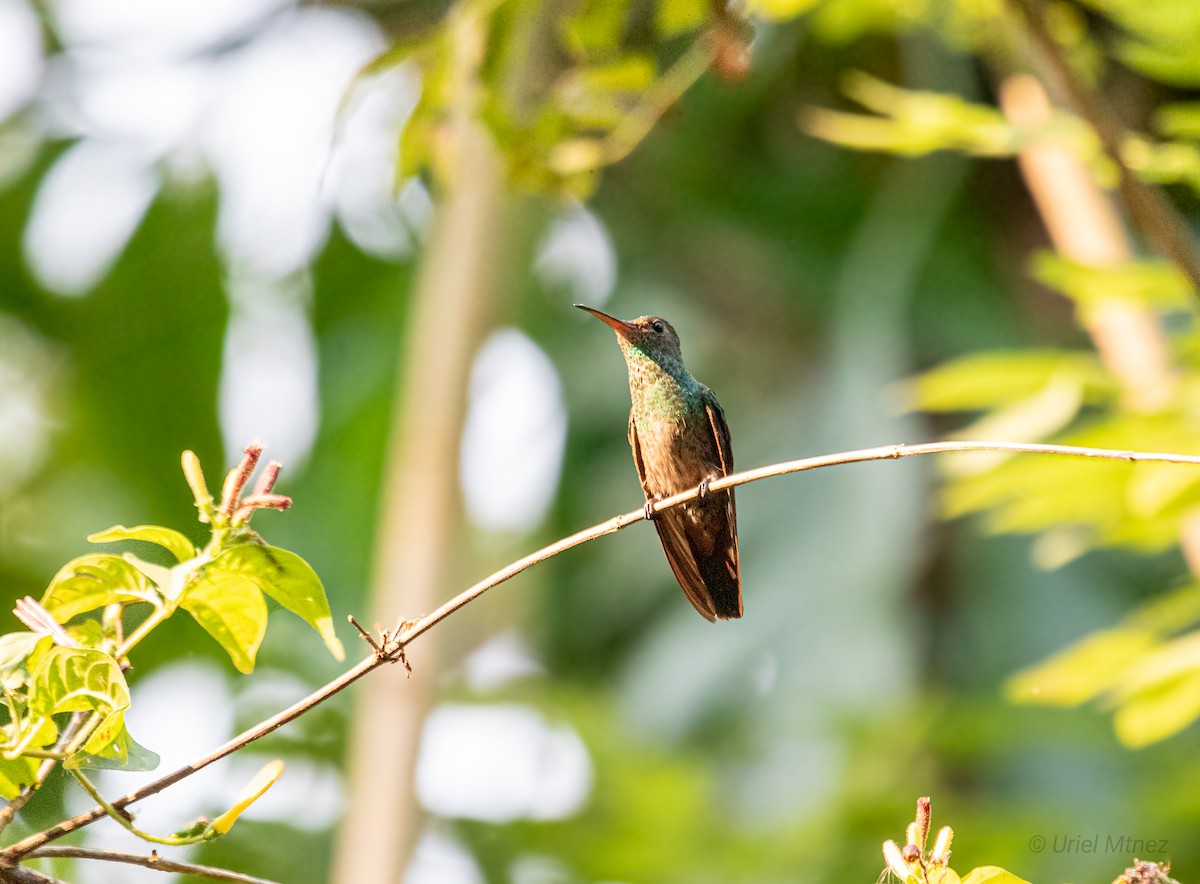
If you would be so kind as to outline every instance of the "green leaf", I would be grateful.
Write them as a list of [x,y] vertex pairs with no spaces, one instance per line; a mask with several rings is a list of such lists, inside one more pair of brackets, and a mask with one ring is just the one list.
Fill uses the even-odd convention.
[[1076,379],[1091,390],[1111,390],[1112,384],[1094,355],[1067,351],[1013,351],[975,354],[946,363],[909,382],[907,397],[914,408],[930,411],[960,411],[985,409],[1010,404],[1030,397],[1044,389],[1056,378]]
[[33,676],[30,694],[30,712],[46,719],[60,712],[96,712],[102,719],[81,751],[96,755],[117,737],[123,727],[123,714],[130,704],[129,690],[119,666],[110,656],[97,651],[56,646],[42,660]]
[[72,560],[56,574],[41,600],[42,605],[60,622],[66,622],[76,615],[115,603],[144,602],[158,604],[158,595],[145,575],[122,557],[108,554],[90,554]]
[[1031,270],[1037,280],[1058,291],[1085,307],[1110,299],[1118,299],[1151,307],[1175,310],[1185,310],[1191,308],[1193,295],[1190,286],[1180,271],[1172,264],[1164,260],[1131,260],[1119,265],[1096,267],[1077,263],[1055,253],[1043,251],[1038,253],[1033,260]]
[[[242,576],[251,579],[257,587],[285,608],[303,619],[318,631],[332,655],[339,660],[344,659],[344,650],[334,631],[329,604],[320,578],[300,556],[279,548],[246,544],[234,547],[216,558],[201,571],[205,578],[226,575]],[[190,597],[192,590],[188,589],[183,598]]]
[[782,21],[796,17],[805,13],[815,6],[821,0],[750,0],[747,4],[747,10],[750,14],[774,21]]
[[999,867],[992,866],[974,868],[966,877],[962,879],[962,884],[1030,884],[1027,881]]
[[34,782],[39,761],[36,758],[22,757],[11,759],[0,757],[0,797],[10,800],[18,795],[23,787]]
[[434,163],[434,143],[437,130],[437,113],[428,98],[423,94],[400,133],[396,163],[395,184],[398,189],[402,183]]
[[129,528],[119,525],[105,531],[92,534],[87,539],[93,543],[107,543],[128,540],[138,540],[155,544],[170,551],[180,563],[195,557],[197,550],[188,538],[180,532],[162,526],[146,525]]
[[1069,706],[1076,706],[1112,688],[1128,665],[1142,657],[1157,645],[1157,639],[1148,631],[1130,628],[1116,628],[1092,633],[1072,646],[1034,667],[1023,671],[1009,679],[1005,687],[1006,694],[1013,702]]
[[21,666],[43,636],[37,633],[27,631],[4,634],[0,638],[0,672],[9,672]]
[[926,877],[927,884],[961,884],[960,879],[956,872],[952,869],[944,867],[932,867],[927,870]]
[[1171,44],[1162,42],[1156,43],[1125,41],[1118,47],[1118,56],[1124,63],[1153,78],[1172,85],[1188,88],[1200,87],[1200,61],[1197,57],[1195,42],[1189,39]]
[[343,104],[354,96],[354,91],[364,80],[390,70],[415,57],[419,58],[431,45],[431,34],[422,33],[416,36],[399,40],[363,65],[355,75],[343,100]]
[[32,713],[19,721],[11,743],[5,742],[2,757],[8,760],[12,760],[20,756],[28,748],[41,748],[51,745],[56,741],[58,733],[55,723],[48,717]]
[[169,567],[145,561],[130,553],[123,553],[122,558],[146,577],[158,590],[159,594],[172,601],[177,599],[186,581],[191,577],[201,560],[195,559]]
[[1156,691],[1164,684],[1200,672],[1200,632],[1193,631],[1156,646],[1128,665],[1122,666],[1119,673],[1120,678],[1115,688],[1116,695],[1122,700]]
[[668,38],[691,31],[701,26],[707,21],[712,3],[708,0],[659,0],[657,5],[656,26],[661,35]]
[[1153,117],[1155,128],[1164,135],[1171,138],[1200,140],[1200,102],[1182,102],[1162,106],[1155,110]]
[[1152,690],[1140,692],[1134,699],[1122,704],[1114,714],[1114,728],[1119,740],[1129,748],[1140,748],[1178,733],[1200,717],[1200,672],[1193,673],[1159,684]]
[[121,770],[134,772],[155,770],[161,761],[156,753],[142,746],[134,740],[122,723],[119,733],[108,745],[95,754],[78,753],[64,761],[64,766],[68,768]]
[[1200,588],[1194,582],[1170,592],[1163,593],[1154,597],[1126,617],[1126,625],[1151,630],[1157,633],[1169,633],[1179,631],[1200,621]]
[[264,766],[247,785],[233,806],[215,819],[211,824],[213,829],[220,834],[227,834],[238,818],[256,801],[277,782],[284,770],[284,761],[276,759]]
[[83,647],[94,649],[101,649],[104,643],[109,640],[110,636],[106,635],[103,626],[98,619],[88,618],[65,628],[66,633]]
[[265,633],[268,617],[267,606],[257,582],[243,574],[207,571],[183,593],[180,604],[228,653],[235,667],[246,675],[253,671],[257,651]]
[[77,754],[91,756],[103,754],[116,741],[125,730],[124,717],[124,712],[119,710],[106,714],[92,732]]
[[584,0],[579,6],[580,10],[576,15],[565,17],[563,27],[564,42],[576,55],[592,55],[609,56],[619,50],[628,21],[630,0]]
[[844,113],[813,107],[806,116],[805,127],[811,135],[854,149],[890,152],[905,156],[918,156],[942,150],[958,150],[986,157],[1007,156],[1019,150],[1021,135],[995,107],[968,102],[956,95],[903,89],[860,72],[850,72],[845,79],[845,91],[853,99],[880,116]]
[[573,78],[581,88],[591,91],[640,93],[645,91],[653,84],[657,71],[653,60],[649,55],[629,53],[617,61],[607,64],[585,67],[575,72]]

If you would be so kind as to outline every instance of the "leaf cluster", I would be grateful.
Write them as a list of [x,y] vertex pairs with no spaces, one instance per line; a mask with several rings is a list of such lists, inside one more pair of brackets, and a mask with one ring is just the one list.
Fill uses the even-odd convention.
[[[12,801],[40,782],[44,762],[60,762],[90,794],[95,792],[81,771],[88,769],[151,770],[159,758],[134,740],[124,722],[132,697],[126,678],[132,653],[143,638],[181,610],[189,615],[224,648],[237,670],[250,674],[268,623],[268,597],[315,628],[336,659],[345,656],[334,630],[324,587],[313,569],[295,553],[268,545],[249,523],[258,508],[287,508],[291,500],[271,492],[279,467],[271,463],[250,496],[242,493],[262,450],[252,445],[240,465],[229,474],[219,504],[208,494],[198,462],[190,451],[184,454],[184,469],[196,499],[200,521],[211,526],[210,542],[198,549],[182,532],[160,526],[115,527],[88,537],[95,544],[134,542],[158,548],[173,564],[157,564],[132,553],[90,553],[70,561],[53,578],[40,599],[18,602],[17,614],[30,629],[0,636],[0,684],[3,688],[3,742],[0,748],[0,795]],[[206,839],[227,832],[234,819],[280,775],[278,763],[264,772],[241,801],[212,824],[204,821],[192,832],[154,840],[175,843]],[[120,823],[132,827],[122,814],[113,810]]]
[[478,0],[457,5],[440,26],[398,42],[362,69],[357,82],[403,65],[420,76],[420,97],[403,130],[397,152],[397,182],[423,172],[440,185],[449,185],[464,120],[485,123],[506,163],[511,183],[521,190],[585,197],[594,192],[596,171],[627,156],[650,131],[661,115],[711,66],[731,77],[739,76],[752,34],[749,23],[709,0],[658,0],[648,3],[625,0],[586,0],[562,15],[542,14],[538,5],[507,0]]

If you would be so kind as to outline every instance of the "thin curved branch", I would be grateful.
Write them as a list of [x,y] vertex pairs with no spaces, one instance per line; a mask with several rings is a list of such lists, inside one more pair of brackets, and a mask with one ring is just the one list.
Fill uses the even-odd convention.
[[176,861],[164,858],[155,853],[145,855],[76,846],[47,846],[28,854],[26,858],[71,858],[95,860],[134,865],[169,873],[177,873],[214,880],[238,882],[242,884],[279,884],[274,881],[221,868]]
[[[208,755],[161,778],[112,801],[111,806],[118,809],[155,794],[278,729],[338,693],[381,665],[400,661],[406,645],[490,589],[529,568],[574,547],[625,528],[646,518],[646,510],[643,506],[570,535],[517,560],[470,587],[429,614],[415,620],[407,621],[387,636],[377,652],[295,704],[243,732]],[[1200,456],[1049,444],[973,441],[948,441],[910,445],[893,445],[793,460],[736,473],[710,482],[710,493],[773,477],[840,465],[956,452],[983,451],[1070,456],[1114,461],[1175,463],[1200,466]],[[98,806],[17,842],[0,852],[0,860],[11,865],[47,843],[105,817],[106,811]],[[649,508],[654,514],[696,499],[700,489],[692,488],[656,502]]]

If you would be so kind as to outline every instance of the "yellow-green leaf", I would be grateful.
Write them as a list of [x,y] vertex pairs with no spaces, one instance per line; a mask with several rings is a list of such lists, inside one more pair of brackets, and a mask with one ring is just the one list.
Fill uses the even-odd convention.
[[999,867],[994,866],[976,867],[962,879],[962,884],[1030,884],[1027,881]]
[[64,761],[64,766],[70,768],[97,769],[112,769],[136,772],[154,770],[160,762],[160,756],[136,742],[122,723],[117,736],[95,754],[79,753]]
[[242,813],[264,794],[282,775],[284,768],[284,761],[276,759],[270,762],[261,769],[246,787],[232,807],[212,822],[210,827],[221,834],[226,834]]
[[144,602],[157,603],[158,596],[147,577],[137,568],[120,556],[104,554],[91,554],[74,559],[62,568],[52,580],[41,600],[42,605],[60,622],[66,622],[76,615],[115,603]]
[[123,714],[130,704],[130,694],[122,672],[112,657],[98,651],[55,646],[44,657],[33,674],[29,701],[30,711],[35,716],[47,719],[60,712],[94,712],[101,718],[82,750],[90,754],[99,753],[118,736],[123,727]]
[[1118,299],[1149,306],[1173,309],[1185,309],[1191,306],[1192,291],[1184,276],[1171,263],[1161,260],[1147,260],[1131,261],[1115,266],[1095,267],[1077,263],[1051,252],[1040,252],[1032,263],[1032,272],[1035,278],[1086,307],[1103,300]]
[[38,760],[33,758],[25,757],[10,759],[0,757],[0,797],[10,800],[16,797],[24,786],[34,783]]
[[1200,484],[1200,468],[1189,469],[1176,464],[1154,463],[1139,463],[1132,467],[1128,490],[1128,500],[1131,514],[1141,518],[1148,518],[1158,514]]
[[658,0],[656,22],[659,33],[666,37],[671,37],[694,30],[706,22],[712,6],[710,0]]
[[257,651],[266,631],[268,612],[262,591],[256,581],[245,575],[227,572],[206,572],[183,593],[180,604],[228,653],[235,667],[241,672],[248,674],[253,671]]
[[1014,351],[973,354],[944,364],[909,382],[907,397],[913,408],[929,411],[959,411],[988,409],[1026,399],[1044,389],[1056,378],[1073,378],[1089,390],[1110,389],[1113,385],[1093,355],[1066,351]]
[[564,42],[571,51],[580,55],[610,55],[619,49],[627,24],[629,13],[630,0],[583,0],[578,6],[579,12],[564,18],[563,31]]
[[1155,596],[1126,617],[1126,625],[1154,631],[1158,633],[1169,633],[1183,629],[1200,621],[1200,587],[1193,583]]
[[607,161],[603,143],[598,140],[589,138],[573,138],[556,145],[549,155],[548,166],[559,175],[567,176],[592,171],[604,165]]
[[926,879],[929,884],[962,884],[958,875],[953,869],[943,867],[932,867],[927,872]]
[[129,707],[130,698],[129,691],[121,670],[112,657],[98,651],[57,646],[50,650],[42,660],[33,676],[30,698],[30,709],[44,715],[78,711],[119,712]]
[[26,659],[43,637],[41,634],[27,631],[21,631],[0,636],[0,672],[10,672],[25,663]]
[[1200,102],[1181,102],[1160,106],[1153,114],[1155,128],[1166,137],[1200,140]]
[[180,532],[162,526],[144,525],[128,528],[120,524],[105,531],[92,534],[87,539],[93,543],[108,543],[129,540],[138,540],[155,544],[168,550],[180,563],[196,556],[196,549],[189,539]]
[[1161,684],[1155,689],[1140,693],[1133,699],[1122,704],[1114,714],[1114,728],[1119,740],[1128,747],[1139,748],[1172,736],[1200,717],[1200,671]]
[[750,14],[774,21],[782,21],[797,17],[807,12],[815,6],[821,0],[750,0],[747,4],[747,10]]
[[616,62],[583,68],[575,73],[572,79],[581,89],[605,92],[624,92],[635,93],[644,91],[650,87],[656,75],[656,68],[652,58],[648,55],[628,53]]
[[[221,554],[202,570],[203,579],[217,579],[228,575],[245,577],[253,581],[256,586],[286,609],[300,617],[317,631],[334,657],[339,660],[344,659],[344,650],[334,631],[329,604],[320,578],[300,556],[279,548],[247,544],[234,547]],[[184,595],[185,599],[190,597],[193,590],[189,589]]]
[[1128,665],[1154,648],[1158,640],[1147,630],[1122,627],[1092,633],[1077,643],[1036,666],[1018,673],[1007,681],[1005,691],[1010,700],[1022,703],[1075,706],[1087,701],[1112,688]]
[[1115,689],[1118,699],[1124,700],[1145,692],[1153,692],[1165,683],[1200,671],[1200,632],[1191,632],[1159,645],[1123,667]]

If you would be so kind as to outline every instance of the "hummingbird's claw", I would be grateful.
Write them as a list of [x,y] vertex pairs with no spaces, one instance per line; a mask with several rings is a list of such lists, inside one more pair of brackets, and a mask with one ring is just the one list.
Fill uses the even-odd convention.
[[709,493],[709,487],[712,480],[711,477],[706,477],[699,483],[697,491],[697,499],[703,501]]
[[652,499],[647,499],[645,503],[645,519],[652,522],[656,520],[657,514],[653,508],[655,501]]

